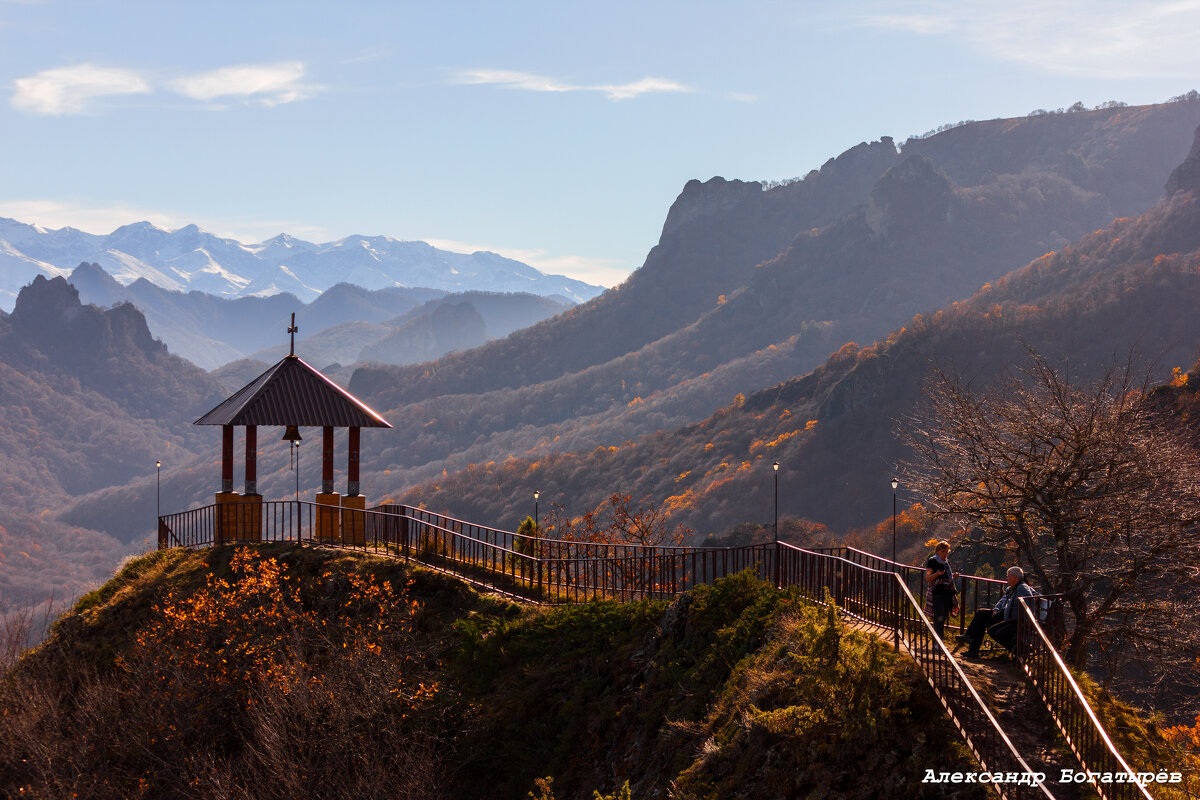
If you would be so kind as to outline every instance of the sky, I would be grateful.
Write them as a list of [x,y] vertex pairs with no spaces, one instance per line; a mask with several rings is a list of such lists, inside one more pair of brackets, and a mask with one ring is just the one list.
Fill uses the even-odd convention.
[[1200,86],[1200,0],[1129,2],[1041,0],[889,2],[567,2],[222,2],[0,0],[0,215],[53,228],[68,225],[99,234],[141,219],[172,229],[189,224],[250,243],[284,232],[317,242],[359,233],[425,241],[454,251],[492,250],[549,271],[612,287],[641,265],[657,239],[670,205],[689,179],[782,180],[801,176],[859,142],[892,136],[898,143],[947,123],[1026,115],[1030,111],[1117,100],[1133,104],[1161,102]]

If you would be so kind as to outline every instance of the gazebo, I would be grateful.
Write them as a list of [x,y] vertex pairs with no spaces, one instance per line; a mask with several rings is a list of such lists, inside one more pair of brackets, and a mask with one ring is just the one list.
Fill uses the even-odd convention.
[[[362,537],[362,515],[351,512],[365,510],[365,498],[360,492],[360,429],[392,427],[375,411],[294,354],[295,323],[293,313],[291,353],[199,419],[194,425],[222,425],[222,457],[221,490],[215,494],[217,517],[224,539],[261,539],[263,498],[257,491],[257,427],[264,426],[285,427],[284,440],[300,441],[300,427],[322,428],[322,491],[316,495],[318,537],[331,540],[341,536],[349,542]],[[348,428],[347,491],[343,496],[334,491],[334,428]],[[234,491],[234,427],[245,427],[245,486],[242,495]]]

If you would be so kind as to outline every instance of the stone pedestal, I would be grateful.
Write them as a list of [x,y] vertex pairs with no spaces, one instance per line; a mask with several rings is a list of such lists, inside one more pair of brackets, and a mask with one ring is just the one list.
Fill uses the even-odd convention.
[[214,539],[214,545],[232,541],[262,541],[262,496],[257,494],[244,495],[233,492],[220,492],[215,495],[216,513]]
[[340,516],[341,494],[334,492],[321,492],[316,495],[317,512],[316,527],[316,538],[321,541],[340,542]]
[[344,544],[365,545],[365,514],[366,500],[364,495],[346,495],[341,498],[342,513],[341,517],[342,525],[342,540]]

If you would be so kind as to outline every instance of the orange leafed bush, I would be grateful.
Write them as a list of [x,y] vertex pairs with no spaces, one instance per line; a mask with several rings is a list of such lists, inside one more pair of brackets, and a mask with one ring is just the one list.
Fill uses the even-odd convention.
[[301,598],[317,593],[288,574],[276,558],[263,558],[249,548],[231,558],[232,581],[209,574],[206,586],[186,597],[169,596],[155,608],[151,622],[135,634],[132,652],[117,662],[126,672],[148,682],[144,690],[178,699],[204,688],[211,695],[222,695],[241,706],[261,689],[288,694],[302,684],[313,686],[322,683],[320,665],[334,652],[339,659],[380,655],[394,641],[410,632],[417,604],[403,602],[391,585],[354,572],[338,576],[326,571],[321,580],[339,584],[336,609],[316,608]]

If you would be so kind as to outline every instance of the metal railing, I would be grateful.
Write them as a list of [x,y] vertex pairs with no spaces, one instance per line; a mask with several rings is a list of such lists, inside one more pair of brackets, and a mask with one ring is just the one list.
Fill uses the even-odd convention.
[[[1032,773],[935,631],[924,612],[924,570],[848,547],[799,548],[785,543],[716,548],[580,542],[526,536],[407,506],[389,504],[366,510],[296,501],[268,501],[211,505],[159,518],[159,547],[202,547],[236,541],[307,541],[392,555],[454,573],[472,582],[539,602],[576,602],[597,599],[631,600],[670,597],[747,569],[783,588],[796,587],[819,603],[828,598],[851,617],[897,632],[974,754],[988,771]],[[1085,770],[1130,773],[1040,625],[1019,622],[1017,650],[1021,665]],[[993,606],[1006,582],[975,576],[961,576],[959,630],[965,627],[968,609]],[[1126,783],[1096,789],[1106,798],[1149,798],[1144,787]],[[1051,796],[1044,787],[997,785],[993,787],[1004,797]],[[1023,602],[1024,615],[1034,618]]]
[[[910,654],[921,667],[935,693],[967,744],[986,772],[1017,773],[1024,776],[1033,776],[1037,772],[1024,760],[934,629],[923,608],[904,581],[897,577],[894,582],[901,592],[899,625],[901,638]],[[1054,798],[1043,783],[1006,783],[992,783],[993,788],[1004,798]],[[1053,780],[1056,776],[1047,775],[1045,780]]]
[[[1086,772],[1092,772],[1099,776],[1137,776],[1120,755],[1064,661],[1039,622],[1039,618],[1027,601],[1055,601],[1056,595],[1030,598],[1020,597],[1015,653],[1023,671],[1043,702],[1068,746]],[[1093,779],[1088,783],[1105,800],[1151,799],[1151,795],[1140,782],[1104,782]]]
[[[956,620],[948,621],[947,630],[957,628],[958,633],[965,632],[971,613],[981,608],[993,608],[1007,587],[1007,581],[975,575],[962,575],[956,580],[959,590],[959,601],[961,612]],[[871,569],[894,572],[900,575],[914,596],[923,600],[926,590],[925,571],[923,567],[898,562],[848,546],[809,548],[813,552],[840,556],[855,564]]]

